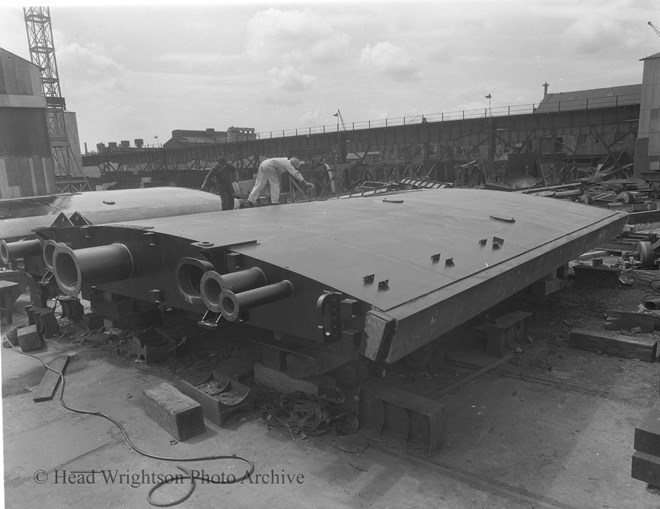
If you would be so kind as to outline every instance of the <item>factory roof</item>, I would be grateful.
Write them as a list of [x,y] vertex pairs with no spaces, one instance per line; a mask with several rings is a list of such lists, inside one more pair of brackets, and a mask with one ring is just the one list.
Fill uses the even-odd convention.
[[641,61],[653,59],[657,59],[660,58],[660,52],[653,54],[648,56],[641,59],[640,59]]
[[591,109],[628,105],[639,105],[641,102],[641,84],[630,85],[555,93],[549,93],[543,97],[543,99],[534,112],[538,113]]

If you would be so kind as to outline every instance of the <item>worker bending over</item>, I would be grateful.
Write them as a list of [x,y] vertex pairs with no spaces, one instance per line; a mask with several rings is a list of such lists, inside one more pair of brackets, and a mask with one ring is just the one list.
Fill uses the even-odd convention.
[[222,202],[222,210],[231,210],[235,208],[234,190],[232,182],[237,181],[237,171],[235,167],[228,163],[225,157],[221,156],[217,158],[217,163],[207,174],[202,184],[201,189],[202,190],[220,195]]
[[283,173],[287,172],[291,174],[293,178],[302,183],[309,189],[313,189],[315,185],[306,181],[297,169],[301,164],[299,160],[295,158],[271,158],[263,161],[259,166],[254,186],[248,198],[248,206],[255,206],[258,199],[267,183],[270,187],[270,198],[272,204],[279,204],[280,186],[280,177]]

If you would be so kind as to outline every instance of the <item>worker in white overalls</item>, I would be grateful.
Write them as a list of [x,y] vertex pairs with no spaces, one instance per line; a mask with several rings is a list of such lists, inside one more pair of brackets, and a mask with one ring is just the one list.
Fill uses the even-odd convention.
[[299,160],[295,158],[271,158],[263,161],[259,166],[254,186],[248,198],[247,202],[248,206],[255,206],[258,199],[267,183],[270,187],[270,198],[272,204],[279,204],[280,186],[280,177],[283,173],[287,172],[291,174],[293,178],[305,185],[309,189],[313,189],[315,185],[306,181],[297,169],[301,164]]

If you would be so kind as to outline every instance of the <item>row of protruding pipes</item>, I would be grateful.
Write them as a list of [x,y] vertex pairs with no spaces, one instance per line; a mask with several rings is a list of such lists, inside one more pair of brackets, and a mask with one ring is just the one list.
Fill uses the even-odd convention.
[[[127,246],[121,243],[74,249],[63,243],[52,240],[41,241],[36,239],[13,242],[0,241],[0,258],[5,265],[16,259],[42,255],[45,264],[53,274],[62,292],[70,296],[77,296],[84,286],[100,285],[132,278],[137,275],[133,254]],[[184,258],[175,267],[175,276],[179,292],[187,302],[202,301],[208,310],[223,317],[229,321],[237,321],[244,311],[292,296],[295,290],[289,279],[269,284],[262,269],[254,267],[223,274],[218,273],[213,265],[206,261],[194,258]]]

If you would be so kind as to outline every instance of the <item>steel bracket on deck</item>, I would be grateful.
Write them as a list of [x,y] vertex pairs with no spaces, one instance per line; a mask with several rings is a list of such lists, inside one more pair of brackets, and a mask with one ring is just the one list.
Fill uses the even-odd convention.
[[198,326],[208,329],[216,329],[221,319],[223,318],[221,313],[214,313],[208,310],[203,316],[202,320],[198,321]]

